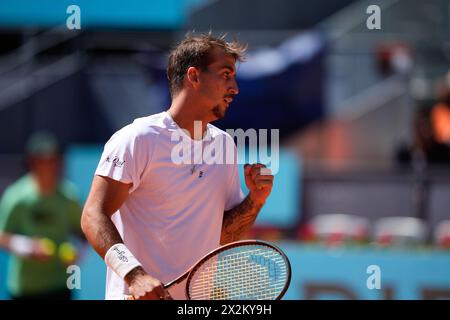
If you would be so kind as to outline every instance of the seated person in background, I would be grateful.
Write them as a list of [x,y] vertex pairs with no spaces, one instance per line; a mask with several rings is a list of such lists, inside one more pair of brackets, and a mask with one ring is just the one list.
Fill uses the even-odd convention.
[[11,298],[19,300],[24,299],[71,299],[71,292],[67,287],[67,278],[66,267],[75,261],[76,256],[75,251],[68,242],[71,235],[82,235],[80,226],[81,208],[76,198],[75,188],[67,181],[60,179],[61,151],[56,139],[52,134],[45,132],[40,132],[31,136],[26,147],[27,163],[31,171],[21,178],[6,189],[0,201],[0,246],[11,253],[7,274],[7,285]]
[[410,164],[414,161],[420,160],[432,165],[446,165],[450,164],[450,146],[439,141],[436,136],[431,119],[432,108],[429,106],[435,104],[431,102],[427,102],[419,107],[414,115],[413,126],[413,140],[411,146],[404,145],[396,153],[397,161],[401,164]]
[[438,93],[438,101],[433,107],[431,111],[431,122],[434,134],[436,138],[437,142],[444,144],[450,145],[450,83],[446,83],[450,81],[450,74],[449,72],[448,81],[444,81],[439,84]]

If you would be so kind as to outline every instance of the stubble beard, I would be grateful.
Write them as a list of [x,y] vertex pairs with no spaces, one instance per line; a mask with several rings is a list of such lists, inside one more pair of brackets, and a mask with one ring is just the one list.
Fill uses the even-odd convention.
[[212,110],[212,112],[217,119],[221,119],[225,117],[226,112],[226,108],[224,106],[222,109],[220,105],[216,105]]

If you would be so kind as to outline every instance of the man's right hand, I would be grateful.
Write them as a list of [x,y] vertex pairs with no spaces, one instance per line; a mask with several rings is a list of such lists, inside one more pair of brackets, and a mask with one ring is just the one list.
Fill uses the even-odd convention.
[[15,234],[9,236],[8,241],[8,249],[14,254],[20,257],[40,261],[46,261],[50,259],[54,253],[55,249],[55,245],[48,239],[34,238],[27,236]]
[[160,281],[152,277],[145,272],[142,267],[137,267],[126,275],[125,280],[129,287],[129,293],[133,296],[135,300],[172,300],[172,298],[166,289],[165,289]]
[[51,240],[47,239],[41,239],[35,238],[33,239],[32,240],[32,251],[29,257],[32,259],[42,262],[43,262],[47,261],[51,259],[55,253],[56,249],[55,245]]

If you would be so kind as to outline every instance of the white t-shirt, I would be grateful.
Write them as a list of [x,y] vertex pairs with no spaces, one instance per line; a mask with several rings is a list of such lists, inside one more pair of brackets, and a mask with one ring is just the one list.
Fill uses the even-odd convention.
[[[173,134],[181,130],[167,111],[161,113],[138,119],[116,132],[106,144],[95,174],[108,177],[124,183],[132,183],[127,200],[113,216],[112,220],[119,232],[125,244],[142,265],[145,271],[163,283],[167,283],[181,275],[204,255],[219,246],[224,211],[232,208],[240,203],[244,197],[239,180],[237,161],[232,164],[195,164],[174,163],[172,154],[173,150],[181,141],[174,141]],[[236,153],[234,142],[229,134],[208,123],[206,134],[202,141],[190,144],[192,153],[207,148],[208,144],[222,140],[232,144]],[[106,299],[122,299],[129,293],[127,285],[117,274],[108,268],[106,286]],[[183,284],[170,292],[175,299],[185,299]],[[183,141],[194,141],[189,138]]]

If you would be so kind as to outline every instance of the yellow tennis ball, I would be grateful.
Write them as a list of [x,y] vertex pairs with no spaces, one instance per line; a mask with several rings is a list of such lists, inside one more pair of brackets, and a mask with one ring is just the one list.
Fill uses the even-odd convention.
[[73,245],[67,242],[61,243],[58,249],[58,253],[59,257],[63,262],[70,263],[74,261],[75,261],[76,257],[77,254],[76,249]]
[[50,239],[46,238],[42,238],[41,241],[42,247],[45,253],[50,256],[54,255],[56,250],[56,246],[54,242]]

